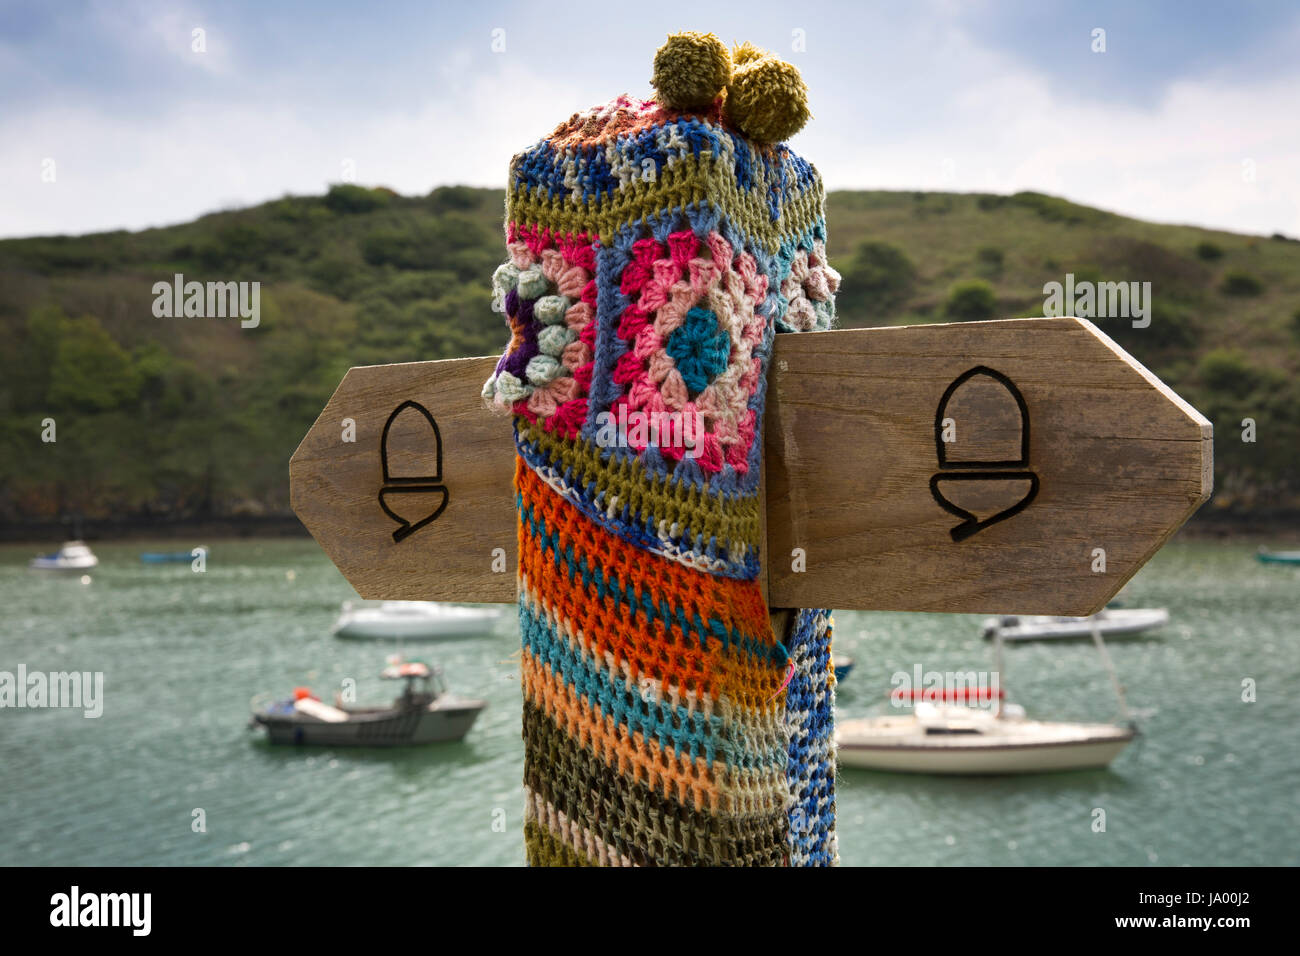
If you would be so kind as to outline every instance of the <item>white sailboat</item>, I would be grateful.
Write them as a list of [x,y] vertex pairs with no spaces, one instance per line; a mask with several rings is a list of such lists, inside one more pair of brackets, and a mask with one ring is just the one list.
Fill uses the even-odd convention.
[[[1137,734],[1133,725],[1028,720],[1022,707],[1003,703],[1004,691],[972,688],[960,693],[950,690],[945,692],[913,691],[914,705],[911,713],[844,721],[836,730],[839,765],[883,771],[940,774],[1018,774],[1107,767]],[[1128,717],[1127,705],[1098,630],[1091,632],[1113,681],[1124,720]],[[1001,636],[994,634],[1000,675],[1002,654]]]
[[1009,704],[996,711],[982,711],[968,706],[917,702],[911,714],[845,721],[836,732],[840,765],[886,771],[940,774],[1013,774],[1107,767],[1136,735],[1133,729],[1110,724],[1048,722],[1026,719],[1023,709]]

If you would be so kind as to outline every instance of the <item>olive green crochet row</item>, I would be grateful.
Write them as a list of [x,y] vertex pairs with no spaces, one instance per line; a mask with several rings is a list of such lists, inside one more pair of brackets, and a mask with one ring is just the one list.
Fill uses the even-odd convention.
[[704,155],[684,158],[660,171],[656,181],[640,181],[621,187],[613,198],[593,199],[580,203],[563,196],[545,197],[531,194],[525,185],[514,186],[507,197],[507,219],[517,224],[538,225],[566,235],[595,232],[605,245],[625,226],[662,215],[667,210],[705,203],[715,206],[753,242],[762,246],[768,254],[776,254],[783,241],[802,235],[823,219],[824,188],[819,177],[802,192],[788,193],[781,205],[781,216],[774,222],[768,209],[765,183],[746,190],[739,186],[733,165],[725,156]]
[[549,461],[571,474],[570,482],[585,487],[590,483],[595,484],[597,494],[604,493],[604,501],[614,496],[643,522],[666,520],[690,531],[697,541],[707,542],[715,537],[721,550],[731,551],[738,545],[757,549],[760,534],[759,505],[757,495],[727,499],[713,495],[690,483],[676,481],[672,476],[651,474],[637,459],[614,460],[601,457],[600,450],[584,442],[564,438],[518,418],[520,440],[537,446]]
[[528,820],[525,824],[525,845],[530,865],[550,867],[595,867],[599,865],[580,850],[570,846],[555,836],[545,824]]
[[[523,734],[525,741],[524,785],[567,818],[637,865],[702,866],[770,866],[784,863],[785,834],[789,824],[783,809],[740,814],[719,813],[682,803],[661,785],[650,787],[641,781],[620,776],[590,744],[570,735],[550,715],[525,698],[523,710]],[[540,865],[535,854],[553,852],[541,840],[528,844],[530,865]]]

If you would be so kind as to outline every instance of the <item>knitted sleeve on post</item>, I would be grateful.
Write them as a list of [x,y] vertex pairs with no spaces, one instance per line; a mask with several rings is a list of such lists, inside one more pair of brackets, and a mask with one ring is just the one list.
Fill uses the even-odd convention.
[[[784,146],[747,137],[740,86],[691,109],[675,109],[656,58],[657,101],[623,97],[572,118],[511,162],[505,233],[509,258],[494,275],[494,305],[506,315],[512,339],[483,395],[515,416],[527,852],[532,865],[821,865],[837,862],[834,826],[833,678],[829,610],[798,610],[784,634],[775,634],[760,590],[758,490],[766,375],[775,333],[830,328],[838,277],[826,261],[822,182],[813,167]],[[733,82],[746,65],[721,67],[716,57],[708,64]],[[674,95],[703,97],[718,82],[706,78],[702,90]]]

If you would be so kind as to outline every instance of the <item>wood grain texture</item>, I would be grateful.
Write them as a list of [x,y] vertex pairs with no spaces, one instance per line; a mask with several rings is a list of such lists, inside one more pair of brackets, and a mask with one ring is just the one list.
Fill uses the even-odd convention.
[[[1085,320],[1058,318],[892,328],[784,337],[769,382],[766,457],[769,596],[774,605],[921,611],[1089,614],[1101,608],[1211,493],[1211,424]],[[1023,397],[1030,425],[1026,466],[1002,466],[1007,499],[993,510],[1025,495],[1031,473],[1038,480],[1037,494],[1023,510],[958,542],[950,534],[962,520],[942,508],[930,488],[933,475],[966,473],[976,497],[997,494],[979,467],[939,468],[935,428],[938,407],[950,383],[977,365],[990,367],[1013,382]],[[807,550],[807,572],[796,574],[782,557],[798,546]],[[993,443],[974,442],[977,452],[1005,448],[1005,417],[999,417]],[[958,436],[978,425],[969,414],[957,416]],[[1105,549],[1105,573],[1093,571],[1096,548]],[[951,496],[967,484],[959,480],[940,487]]]
[[[764,455],[765,585],[771,606],[930,611],[1085,614],[1098,610],[1209,496],[1212,472],[1210,423],[1086,321],[1063,318],[856,330],[777,336],[769,383]],[[514,452],[509,419],[485,410],[478,394],[496,359],[480,358],[351,369],[290,462],[294,510],[360,594],[368,598],[509,602],[515,599]],[[390,414],[408,399],[428,408],[441,433],[446,507],[431,523],[394,542],[398,523],[381,508],[380,435]],[[954,379],[981,365],[997,371],[1019,390],[1030,423],[1026,465],[1003,460],[1017,450],[1015,401],[982,376],[948,402],[957,432],[946,469],[939,466],[936,432],[939,404]],[[983,518],[1036,491],[1023,510],[956,542],[950,532],[963,521],[934,500],[933,476],[946,498]],[[431,458],[418,421],[410,418],[393,432],[403,475],[419,485],[421,456]],[[386,496],[390,508],[411,521],[438,507],[437,489]],[[356,443],[340,441],[343,418],[356,420]],[[791,551],[805,549],[806,571],[792,571]],[[1106,572],[1093,572],[1095,547],[1106,550]],[[492,571],[495,548],[505,551],[504,571]]]
[[[488,411],[480,398],[480,388],[495,367],[495,359],[468,359],[351,368],[290,461],[291,505],[318,542],[363,598],[503,603],[515,600],[516,544],[513,496],[514,448],[509,417]],[[379,492],[385,486],[380,454],[380,438],[389,415],[406,400],[419,402],[436,420],[442,444],[441,486],[446,489],[447,507],[430,523],[397,542],[392,533],[401,527],[380,507]],[[418,465],[418,424],[394,424],[392,467],[416,479],[429,470]],[[385,499],[401,516],[419,520],[422,500],[437,504],[436,492],[405,491]],[[342,419],[355,420],[355,443],[342,442]],[[494,550],[504,549],[504,570],[493,571]],[[389,487],[421,488],[419,481]]]

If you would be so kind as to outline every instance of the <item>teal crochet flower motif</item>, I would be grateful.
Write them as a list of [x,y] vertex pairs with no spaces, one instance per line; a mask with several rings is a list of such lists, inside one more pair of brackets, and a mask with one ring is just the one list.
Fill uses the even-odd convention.
[[715,377],[726,369],[730,354],[730,340],[728,335],[719,328],[716,316],[712,311],[696,306],[687,313],[684,323],[670,335],[666,348],[668,355],[673,359],[692,399],[702,392]]

